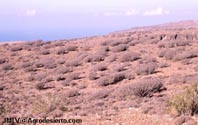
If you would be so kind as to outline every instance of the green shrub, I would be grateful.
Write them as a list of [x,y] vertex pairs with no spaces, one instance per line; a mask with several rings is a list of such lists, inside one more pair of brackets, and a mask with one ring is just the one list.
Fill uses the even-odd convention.
[[180,114],[184,114],[193,115],[198,114],[198,83],[194,84],[192,86],[185,90],[186,91],[180,94],[178,94],[174,96],[169,100],[169,104],[170,108],[175,110]]

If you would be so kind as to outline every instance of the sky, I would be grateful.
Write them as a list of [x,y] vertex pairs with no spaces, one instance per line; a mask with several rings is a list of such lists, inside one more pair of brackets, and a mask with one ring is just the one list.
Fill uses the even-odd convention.
[[132,28],[132,27],[150,25],[186,20],[198,19],[198,14],[195,13],[198,12],[197,4],[198,6],[198,1],[196,0],[180,1],[182,0],[113,0],[71,0],[27,0],[0,0],[0,41],[32,40],[41,39],[45,40],[66,39],[83,37],[97,35],[102,35],[110,32],[122,30]]

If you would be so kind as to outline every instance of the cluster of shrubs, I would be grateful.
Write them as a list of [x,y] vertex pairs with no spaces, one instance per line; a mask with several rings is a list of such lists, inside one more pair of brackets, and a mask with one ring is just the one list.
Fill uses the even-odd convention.
[[189,46],[190,44],[190,42],[186,41],[162,41],[164,42],[160,42],[158,46],[160,48],[172,48],[182,46]]
[[197,51],[190,51],[180,52],[180,50],[166,49],[165,49],[161,51],[160,50],[159,57],[163,58],[161,57],[163,57],[168,60],[173,60],[178,61],[182,60],[189,59],[193,58],[198,57]]
[[39,61],[35,63],[35,67],[38,68],[42,68],[43,67],[47,69],[52,69],[56,68],[57,64],[56,64],[55,60],[51,59],[43,59],[39,60]]

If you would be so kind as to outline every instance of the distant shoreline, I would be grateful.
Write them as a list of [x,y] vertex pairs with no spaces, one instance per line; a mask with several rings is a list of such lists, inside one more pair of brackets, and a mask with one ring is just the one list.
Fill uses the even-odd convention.
[[0,42],[0,45],[5,44],[10,44],[17,43],[28,42],[26,41],[7,41],[3,42]]

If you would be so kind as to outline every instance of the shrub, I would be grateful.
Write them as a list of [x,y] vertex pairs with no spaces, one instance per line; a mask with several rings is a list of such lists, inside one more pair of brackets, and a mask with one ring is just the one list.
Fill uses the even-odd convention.
[[0,64],[2,64],[6,62],[6,58],[0,58]]
[[167,49],[169,50],[164,50],[160,51],[159,56],[159,57],[163,57],[168,60],[172,60],[177,53],[175,50]]
[[184,114],[193,115],[198,114],[198,84],[196,83],[197,84],[193,84],[192,86],[185,90],[185,92],[178,94],[172,97],[169,101],[169,105],[171,109],[175,109],[179,114]]
[[108,56],[105,60],[105,61],[109,62],[113,62],[116,61],[116,55],[112,55]]
[[126,70],[125,67],[128,65],[124,64],[122,65],[116,65],[113,70],[113,71],[118,72],[120,72]]
[[98,85],[101,86],[106,86],[110,85],[115,84],[123,80],[124,78],[125,80],[125,74],[123,73],[115,73],[115,74],[107,76],[101,77],[97,82]]
[[67,78],[69,79],[67,80],[75,80],[80,79],[80,73],[76,72],[72,72],[74,73],[69,74]]
[[43,67],[47,69],[51,69],[56,68],[56,65],[54,60],[50,59],[41,59],[39,62],[35,63],[36,68],[42,68]]
[[112,49],[113,52],[119,52],[126,51],[128,49],[128,45],[122,44],[121,44],[117,46]]
[[140,54],[133,52],[126,52],[128,53],[124,53],[124,54],[120,56],[119,60],[122,62],[134,61],[140,59],[140,57],[141,59]]
[[81,65],[81,60],[79,58],[75,58],[75,59],[70,60],[66,62],[66,66],[76,67]]
[[159,67],[161,68],[165,68],[170,66],[171,65],[166,62],[161,62],[163,63],[160,63]]
[[67,54],[69,52],[65,50],[67,49],[60,47],[62,48],[58,48],[56,52],[56,54],[61,55]]
[[103,71],[107,70],[107,66],[105,64],[101,63],[99,64],[98,64],[94,67],[94,71]]
[[135,71],[137,75],[146,75],[155,73],[155,72],[157,68],[157,64],[155,63],[147,63],[143,64],[140,64],[140,65],[136,67]]
[[91,72],[88,77],[90,81],[91,80],[95,80],[98,79],[97,74],[95,72]]
[[21,51],[23,48],[20,46],[14,46],[14,45],[9,49],[13,52]]
[[41,90],[47,89],[45,87],[45,83],[44,82],[40,82],[36,84],[36,89]]
[[50,53],[50,51],[46,49],[44,49],[40,51],[40,54],[45,55],[51,54]]
[[33,46],[40,47],[44,45],[44,42],[41,40],[36,40],[32,43],[29,44],[32,44]]
[[108,44],[111,46],[117,46],[122,43],[119,41],[110,41]]
[[191,44],[187,41],[179,41],[175,42],[176,46],[189,46]]
[[77,46],[73,45],[67,45],[65,49],[67,50],[65,51],[76,51],[77,50]]
[[112,92],[109,90],[104,89],[106,90],[104,90],[103,88],[102,90],[98,90],[94,92],[91,94],[90,95],[89,100],[95,100],[107,98],[110,94]]
[[62,41],[55,41],[54,43],[53,41],[53,46],[60,47],[65,45],[66,44]]
[[122,86],[118,88],[118,90],[116,92],[116,96],[120,98],[121,99],[134,99],[134,97],[149,97],[153,95],[154,93],[162,91],[164,88],[162,82],[161,84],[161,80],[157,79],[147,78],[145,79],[138,81],[140,82],[133,83],[129,83]]
[[57,73],[60,74],[65,74],[73,71],[72,70],[71,68],[62,66],[63,67],[58,67],[56,70]]
[[79,90],[73,89],[69,90],[67,90],[64,95],[66,97],[72,97],[79,96],[81,94],[77,91]]
[[150,63],[157,62],[157,59],[156,58],[148,57],[144,57],[144,58],[139,60],[140,65],[141,64],[146,63]]
[[85,58],[85,62],[97,62],[104,61],[105,57],[105,56],[97,54],[98,55],[92,55],[88,56]]
[[9,70],[13,70],[15,68],[10,64],[6,64],[2,66],[2,70],[7,70],[5,71]]
[[61,94],[55,93],[47,93],[45,94],[36,96],[35,98],[36,99],[31,102],[33,102],[32,107],[32,113],[36,115],[43,114],[45,116],[59,108],[63,106],[64,104],[65,96],[64,98]]
[[183,52],[185,53],[181,53],[175,56],[174,59],[174,60],[178,61],[186,59],[190,59],[193,58],[198,57],[198,54],[193,52]]
[[145,79],[139,82],[140,83],[135,83],[132,88],[133,94],[138,97],[145,97],[152,96],[153,93],[159,92],[163,89],[163,85],[159,79],[153,80],[155,79]]
[[109,52],[110,51],[109,47],[105,46],[100,47],[98,50],[97,50],[95,54],[104,55],[106,55],[108,51]]
[[40,81],[46,78],[47,76],[47,74],[43,72],[38,72],[34,75],[32,75],[33,79],[37,81]]
[[20,64],[20,67],[23,68],[31,67],[33,64],[30,62],[23,62],[24,63]]
[[65,63],[65,59],[59,58],[61,59],[57,59],[57,63],[60,64],[64,64]]
[[66,79],[63,75],[58,75],[56,79],[58,81],[62,81]]

